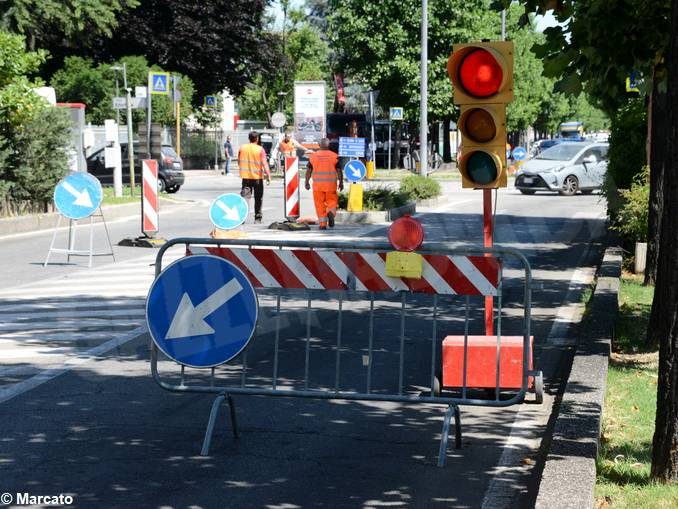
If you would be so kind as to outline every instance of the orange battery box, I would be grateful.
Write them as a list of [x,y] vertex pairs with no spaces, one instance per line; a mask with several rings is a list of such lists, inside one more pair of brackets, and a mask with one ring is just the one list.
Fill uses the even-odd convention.
[[[496,388],[496,378],[497,336],[473,336],[469,335],[467,347],[467,364],[466,387],[471,388]],[[522,388],[523,362],[523,336],[501,336],[500,347],[500,377],[499,384],[501,389],[518,389]],[[464,351],[464,335],[460,336],[448,336],[443,340],[442,353],[442,387],[463,387]],[[529,341],[528,364],[531,371],[533,365],[532,352],[533,336]],[[529,387],[534,384],[531,377]]]

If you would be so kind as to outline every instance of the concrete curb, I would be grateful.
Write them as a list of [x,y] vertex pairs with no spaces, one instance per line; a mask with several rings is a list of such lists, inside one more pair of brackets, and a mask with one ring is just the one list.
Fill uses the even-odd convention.
[[607,248],[597,278],[596,288],[590,302],[588,312],[582,323],[581,331],[566,388],[559,406],[548,454],[542,475],[535,507],[542,509],[557,507],[577,509],[593,507],[596,476],[596,462],[607,377],[608,363],[618,305],[618,295],[620,282],[622,257],[617,248]]
[[338,224],[373,223],[382,223],[392,221],[406,214],[413,214],[416,212],[417,202],[410,202],[402,206],[384,211],[349,212],[338,212],[336,216],[336,221]]
[[[0,218],[0,237],[8,235],[52,229],[57,225],[60,215],[57,211],[52,213],[36,214],[21,216],[4,218]],[[141,221],[141,203],[140,202],[114,205],[105,205],[101,207],[106,221],[110,221],[123,218],[137,216]],[[182,203],[172,200],[160,198],[161,207],[174,206]],[[68,221],[62,221],[62,226],[68,226]],[[100,221],[95,214],[94,218],[96,223]]]

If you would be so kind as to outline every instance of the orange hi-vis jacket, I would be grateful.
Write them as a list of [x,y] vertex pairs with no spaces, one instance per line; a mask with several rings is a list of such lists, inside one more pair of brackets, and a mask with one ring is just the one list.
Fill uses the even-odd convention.
[[338,183],[338,175],[336,169],[338,158],[337,154],[329,150],[320,150],[309,155],[309,160],[313,169],[312,173],[313,189],[321,191],[336,191]]
[[253,143],[248,143],[241,146],[239,150],[238,157],[239,172],[242,179],[258,179],[260,180],[264,178],[264,169],[266,162],[265,150],[260,145]]
[[287,142],[281,141],[279,144],[279,149],[283,156],[288,157],[294,157],[296,154],[296,150],[294,145],[291,141]]

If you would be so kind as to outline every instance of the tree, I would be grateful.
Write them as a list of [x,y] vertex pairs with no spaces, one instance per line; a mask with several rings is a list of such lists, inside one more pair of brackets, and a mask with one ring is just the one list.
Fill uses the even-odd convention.
[[97,62],[108,61],[127,55],[142,53],[148,60],[168,69],[172,69],[189,77],[193,82],[200,103],[203,96],[225,88],[235,95],[241,94],[248,83],[259,74],[268,75],[276,65],[273,56],[277,42],[263,31],[263,16],[268,0],[141,0],[138,7],[124,11],[119,18],[119,23],[112,36],[94,55]]
[[[269,119],[273,112],[277,111],[279,106],[279,92],[287,93],[284,111],[289,120],[293,117],[293,102],[290,98],[294,80],[325,81],[330,76],[329,59],[329,49],[319,30],[308,23],[305,19],[303,12],[292,10],[290,14],[290,25],[284,27],[285,35],[284,53],[279,55],[278,59],[279,65],[277,74],[273,76],[262,74],[256,77],[252,84],[246,89],[240,99],[240,112],[243,117],[258,119]],[[271,36],[282,40],[280,33]]]
[[[66,58],[63,67],[55,72],[49,84],[54,87],[60,102],[81,102],[87,105],[86,120],[96,124],[103,124],[104,120],[116,117],[112,105],[112,99],[116,94],[115,85],[116,71],[111,68],[126,63],[128,86],[146,86],[150,69],[145,57],[135,56],[124,57],[113,64],[105,63],[95,65],[91,59],[72,56]],[[173,105],[167,96],[153,96],[153,120],[165,124],[173,124]],[[180,76],[178,88],[182,95],[181,101],[183,113],[190,114],[194,88],[190,79]],[[145,111],[134,110],[134,121],[139,122],[145,119]],[[122,88],[122,76],[118,74],[120,94],[124,95]],[[151,70],[163,71],[155,66]],[[126,122],[124,114],[121,121]]]
[[[598,0],[579,2],[572,0],[519,0],[525,11],[522,21],[527,21],[531,13],[544,13],[547,8],[556,7],[554,13],[560,25],[545,29],[546,41],[536,49],[537,56],[544,57],[545,75],[557,78],[556,90],[576,95],[584,88],[595,103],[611,116],[630,98],[625,89],[625,80],[633,72],[640,78],[643,95],[650,92],[652,113],[648,117],[650,181],[651,185],[646,284],[654,284],[664,194],[661,190],[663,167],[664,140],[650,135],[655,129],[665,133],[667,108],[665,100],[665,68],[663,62],[668,42],[670,11],[670,1],[639,0],[635,2]],[[510,5],[510,0],[494,0],[493,5],[497,10]]]
[[[644,88],[652,90],[652,113],[649,117],[651,186],[650,193],[650,223],[649,242],[655,242],[658,249],[657,281],[648,331],[648,339],[659,343],[659,376],[657,402],[657,415],[652,456],[652,477],[663,481],[678,482],[678,345],[677,337],[678,283],[678,249],[676,215],[673,204],[678,187],[675,163],[678,159],[678,117],[672,107],[657,108],[655,102],[664,84],[666,74],[662,61],[670,47],[668,58],[670,75],[666,105],[674,104],[678,82],[678,5],[675,0],[626,2],[611,15],[608,2],[603,0],[580,2],[573,0],[558,0],[556,15],[557,20],[568,24],[546,29],[546,42],[540,50],[545,59],[545,73],[560,78],[557,85],[562,91],[577,92],[585,87],[608,113],[626,101],[624,83],[629,72],[635,70],[651,83]],[[527,13],[542,11],[547,2],[540,0],[520,0]],[[494,5],[499,8],[506,7],[510,0],[498,0]]]
[[[669,128],[666,132],[666,146],[664,166],[664,203],[661,223],[657,280],[650,319],[648,327],[655,328],[660,338],[657,408],[656,422],[652,448],[652,462],[651,473],[653,477],[665,482],[678,483],[678,390],[678,305],[678,204],[675,198],[678,194],[678,113],[675,108],[668,108],[668,124]],[[670,42],[667,61],[668,75],[668,104],[678,104],[678,0],[673,0],[672,7]],[[662,136],[657,131],[655,136]]]
[[57,40],[71,42],[76,41],[82,35],[88,38],[98,35],[110,36],[116,24],[116,17],[125,9],[137,6],[137,0],[71,0],[64,2],[37,0],[0,0],[0,12],[4,13],[0,19],[0,27],[13,32],[26,36],[29,48],[33,50],[37,47],[48,47],[48,42]]
[[28,52],[24,51],[25,41],[23,37],[0,30],[0,198],[41,202],[49,200],[54,186],[67,170],[70,127],[68,116],[64,111],[52,107],[42,98],[33,92],[33,88],[42,84],[39,80],[31,79],[47,56],[44,51]]

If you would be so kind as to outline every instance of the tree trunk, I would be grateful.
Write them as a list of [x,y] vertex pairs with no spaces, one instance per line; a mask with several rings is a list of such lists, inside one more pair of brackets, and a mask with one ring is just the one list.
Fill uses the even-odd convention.
[[[678,201],[670,198],[678,196],[678,110],[670,107],[668,120],[664,191],[664,206],[661,224],[657,280],[650,319],[648,327],[657,330],[660,341],[656,423],[653,441],[651,474],[654,479],[664,482],[678,483],[678,265]],[[667,62],[668,74],[668,104],[678,104],[678,0],[672,0],[672,28]],[[654,130],[655,137],[664,134]]]
[[[653,87],[651,96],[650,111],[648,116],[649,136],[650,144],[648,154],[650,169],[650,193],[648,222],[647,255],[644,284],[649,285],[655,285],[657,276],[657,263],[659,248],[659,237],[660,233],[664,191],[663,187],[664,175],[664,166],[666,158],[666,137],[661,135],[652,136],[652,132],[661,133],[667,133],[668,108],[666,92],[659,86],[664,77],[664,67],[657,63],[653,71]],[[648,331],[648,344],[657,344],[656,338],[652,338],[652,331]]]

